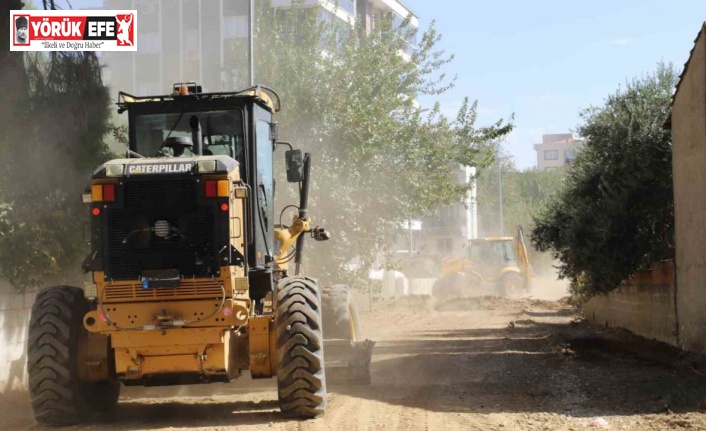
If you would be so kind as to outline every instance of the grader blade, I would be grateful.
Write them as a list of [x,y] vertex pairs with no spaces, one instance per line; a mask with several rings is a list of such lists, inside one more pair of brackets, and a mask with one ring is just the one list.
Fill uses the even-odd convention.
[[336,383],[336,382],[365,385],[371,383],[370,370],[370,366],[375,342],[367,339],[361,342],[353,342],[349,340],[341,339],[324,339],[324,351],[325,367],[328,381]]

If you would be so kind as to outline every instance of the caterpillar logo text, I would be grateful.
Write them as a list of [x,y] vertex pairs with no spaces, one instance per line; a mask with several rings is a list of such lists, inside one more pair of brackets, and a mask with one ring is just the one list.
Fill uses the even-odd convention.
[[163,163],[161,164],[129,165],[127,171],[129,175],[144,174],[174,174],[191,172],[194,164],[188,163]]

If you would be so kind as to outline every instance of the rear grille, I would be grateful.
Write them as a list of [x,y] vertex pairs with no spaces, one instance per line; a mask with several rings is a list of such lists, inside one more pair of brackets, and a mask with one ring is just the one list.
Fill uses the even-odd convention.
[[[115,280],[138,279],[144,270],[177,269],[183,277],[215,275],[217,268],[216,254],[214,250],[214,216],[212,208],[197,206],[197,184],[194,178],[185,179],[163,180],[146,179],[139,181],[126,182],[123,189],[123,208],[112,208],[107,211],[106,254],[105,278]],[[170,238],[161,238],[152,231],[158,221],[165,221],[171,226],[177,229]]]
[[[182,280],[178,288],[158,289],[143,289],[140,283],[136,282],[135,283],[112,285],[106,285],[103,297],[103,300],[107,302],[127,302],[137,300],[145,301],[156,300],[184,299],[201,298],[222,298],[221,282],[218,280]],[[232,296],[232,292],[226,291],[226,296]]]

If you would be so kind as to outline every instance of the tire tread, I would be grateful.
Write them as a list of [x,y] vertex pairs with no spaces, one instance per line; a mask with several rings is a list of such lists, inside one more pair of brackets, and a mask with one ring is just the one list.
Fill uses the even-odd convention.
[[275,322],[277,337],[276,345],[278,360],[277,382],[280,408],[283,413],[301,418],[313,418],[321,415],[325,412],[327,398],[323,351],[323,338],[321,320],[321,305],[320,294],[315,280],[307,277],[292,276],[284,279],[278,283],[276,299]]

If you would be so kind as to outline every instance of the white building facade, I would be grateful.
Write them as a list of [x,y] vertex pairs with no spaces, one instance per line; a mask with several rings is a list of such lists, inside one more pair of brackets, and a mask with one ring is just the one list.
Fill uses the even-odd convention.
[[[248,41],[249,32],[249,14],[250,0],[104,0],[104,9],[138,10],[138,50],[134,52],[103,52],[103,60],[107,65],[103,79],[111,86],[113,98],[119,90],[138,95],[155,95],[169,92],[174,82],[194,81],[199,83],[209,91],[234,90],[232,65],[243,59],[231,47],[234,40]],[[351,24],[364,19],[368,31],[374,31],[376,20],[385,15],[389,16],[399,25],[411,14],[410,26],[418,29],[419,21],[412,11],[398,0],[339,0],[337,4],[328,0],[306,0],[305,4],[320,6],[319,19],[325,20],[338,19]],[[273,7],[286,7],[292,4],[292,0],[272,0]],[[409,55],[416,47],[416,38],[409,38],[407,51],[402,55]]]

